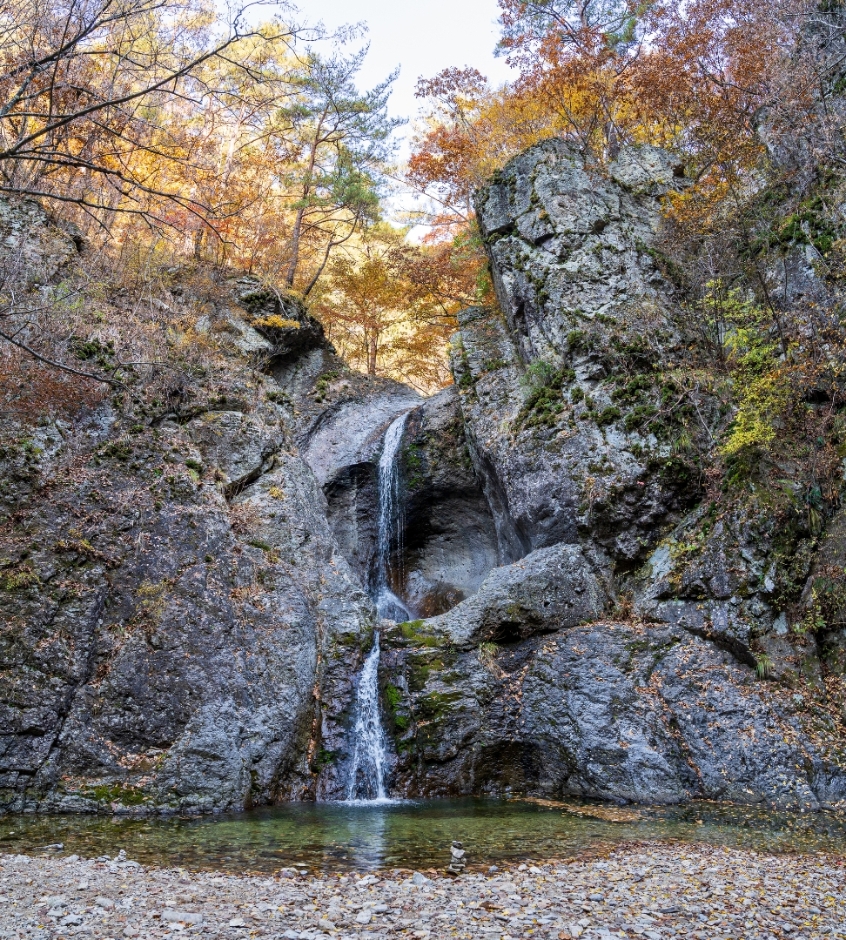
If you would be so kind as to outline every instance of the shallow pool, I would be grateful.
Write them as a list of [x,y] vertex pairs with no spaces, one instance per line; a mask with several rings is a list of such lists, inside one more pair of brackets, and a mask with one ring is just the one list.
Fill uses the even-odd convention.
[[696,803],[681,807],[628,808],[621,810],[572,801],[566,804],[523,800],[461,799],[399,802],[385,805],[295,804],[237,814],[195,818],[142,818],[75,816],[0,816],[0,852],[50,853],[49,844],[64,843],[64,852],[93,857],[125,850],[130,859],[168,867],[268,872],[295,866],[326,870],[441,867],[448,861],[450,841],[457,838],[464,843],[474,868],[508,860],[570,857],[623,841],[664,840],[711,843],[774,852],[832,852],[846,855],[846,817],[830,813],[788,814],[722,804]]

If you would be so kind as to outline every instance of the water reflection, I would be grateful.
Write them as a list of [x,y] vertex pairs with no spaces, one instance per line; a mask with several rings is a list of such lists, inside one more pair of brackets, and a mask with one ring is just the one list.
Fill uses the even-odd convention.
[[141,863],[234,871],[270,871],[297,866],[328,870],[443,867],[448,861],[450,842],[459,838],[468,850],[471,867],[524,858],[537,859],[574,856],[604,844],[655,839],[718,844],[774,852],[790,851],[846,853],[846,825],[842,816],[829,813],[799,815],[702,802],[682,807],[643,808],[618,814],[618,821],[590,816],[609,813],[584,804],[585,816],[577,804],[565,809],[559,805],[517,801],[466,799],[375,804],[298,804],[235,815],[198,818],[136,819],[74,816],[56,817],[0,817],[0,852],[38,852],[50,843],[63,842],[66,850],[83,856],[114,855],[122,848]]

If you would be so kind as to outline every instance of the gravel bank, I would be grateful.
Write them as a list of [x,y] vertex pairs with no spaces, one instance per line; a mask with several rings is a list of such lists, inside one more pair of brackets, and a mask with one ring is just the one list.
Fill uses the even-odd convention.
[[93,940],[174,937],[266,938],[290,940],[409,938],[436,940],[443,938],[555,938],[643,937],[652,940],[675,937],[708,940],[752,938],[846,938],[846,869],[843,859],[831,856],[770,856],[711,847],[648,844],[615,849],[606,856],[479,872],[470,871],[457,880],[430,873],[399,871],[362,876],[306,875],[288,869],[271,878],[144,868],[122,856],[103,858],[0,856],[0,938],[89,938]]

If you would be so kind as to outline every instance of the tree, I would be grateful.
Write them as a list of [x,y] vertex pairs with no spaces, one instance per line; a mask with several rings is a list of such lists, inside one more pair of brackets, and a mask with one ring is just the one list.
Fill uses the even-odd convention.
[[555,0],[500,0],[502,35],[501,46],[504,50],[513,51],[555,43],[584,51],[589,45],[591,34],[600,34],[608,45],[630,42],[634,37],[640,20],[655,0]]
[[[307,295],[313,290],[335,250],[379,217],[381,165],[390,151],[390,135],[397,124],[385,113],[393,75],[370,92],[359,93],[354,83],[367,49],[347,55],[341,42],[328,58],[294,49],[290,39],[308,34],[275,21],[246,29],[243,7],[224,25],[204,0],[61,0],[57,3],[25,0],[21,6],[0,0],[0,192],[45,199],[107,247],[143,243],[153,252],[177,250],[215,263],[243,265],[274,280],[280,276]],[[14,328],[1,337],[37,358],[50,359]],[[26,319],[25,303],[16,302],[13,309],[0,311],[5,319]],[[74,370],[54,359],[53,367]]]
[[[454,308],[449,299],[437,290],[444,282],[435,274],[426,249],[411,245],[405,239],[405,232],[381,224],[370,229],[330,264],[320,297],[313,309],[323,323],[330,339],[349,363],[372,376],[387,376],[407,382],[425,393],[444,387],[449,381],[446,353],[447,339],[455,329]],[[449,265],[447,259],[442,255],[439,263]]]
[[415,95],[428,103],[429,115],[414,142],[414,149],[407,165],[406,180],[414,189],[432,199],[436,207],[427,222],[451,236],[472,220],[472,196],[508,159],[554,132],[556,128],[545,108],[532,95],[524,95],[510,88],[494,90],[476,69],[446,69],[430,80],[419,80]]
[[350,56],[337,51],[324,59],[312,52],[304,58],[298,96],[291,105],[280,112],[280,118],[291,124],[293,164],[283,164],[279,173],[286,187],[295,193],[293,225],[287,243],[286,283],[291,287],[298,286],[304,248],[309,248],[316,259],[302,286],[306,296],[312,291],[324,269],[333,250],[350,239],[368,223],[378,219],[379,193],[379,172],[391,151],[390,136],[401,121],[387,117],[387,100],[397,72],[368,92],[359,92],[354,82],[367,52],[366,47]]
[[[204,80],[203,67],[218,61],[247,70],[250,64],[239,58],[244,39],[256,34],[245,26],[245,6],[238,9],[223,26],[202,0],[64,0],[46,3],[36,0],[0,0],[0,191],[77,205],[89,213],[112,212],[136,213],[157,222],[156,205],[173,204],[204,219],[212,209],[176,188],[160,184],[146,162],[135,160],[140,153],[164,162],[188,161],[177,123],[167,121],[167,104],[179,103],[197,109],[216,89]],[[261,38],[287,44],[296,31],[276,24],[274,35]]]
[[592,154],[614,156],[627,133],[629,125],[625,87],[628,72],[641,55],[646,16],[657,0],[500,0],[502,35],[500,47],[521,73],[516,87],[523,93],[543,101],[548,112],[555,114],[566,135],[577,141],[584,151]]
[[377,375],[384,344],[399,324],[408,296],[407,287],[400,275],[403,247],[401,235],[386,227],[370,231],[356,254],[349,252],[335,260],[331,267],[328,294],[319,307],[319,313],[328,330],[329,336],[347,350],[351,359],[363,365],[368,375]]

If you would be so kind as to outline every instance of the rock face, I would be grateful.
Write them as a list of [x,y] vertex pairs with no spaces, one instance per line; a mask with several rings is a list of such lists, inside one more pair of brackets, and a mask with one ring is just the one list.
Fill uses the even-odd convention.
[[81,461],[77,447],[72,467],[64,461],[66,442],[46,440],[38,459],[25,472],[53,479],[49,498],[20,508],[4,539],[2,734],[2,800],[7,808],[80,810],[160,807],[188,811],[237,808],[275,798],[306,796],[318,787],[318,753],[329,754],[337,737],[335,718],[348,706],[355,672],[373,626],[371,606],[332,539],[320,490],[307,466],[293,451],[272,410],[210,413],[181,426],[167,421],[150,437],[121,434],[114,415],[105,407],[77,432],[89,436]]
[[[425,400],[404,385],[351,373],[301,307],[245,278],[226,282],[202,329],[230,338],[225,389],[185,408],[177,401],[140,425],[106,400],[66,422],[8,425],[0,452],[0,809],[140,812],[230,810],[285,799],[333,799],[345,794],[356,678],[378,625],[383,635],[380,680],[393,757],[392,791],[407,796],[521,792],[655,803],[705,798],[816,808],[846,801],[841,689],[846,650],[843,627],[806,631],[803,619],[825,612],[827,623],[842,624],[846,524],[841,511],[821,537],[768,513],[716,510],[691,451],[721,404],[713,393],[691,390],[684,373],[686,342],[676,295],[656,247],[664,196],[685,182],[669,157],[652,148],[628,149],[602,174],[562,141],[548,141],[515,158],[476,198],[500,308],[464,310],[451,351],[456,386]],[[386,431],[402,415],[407,423],[397,458],[400,484],[389,561],[389,584],[419,619],[379,625],[370,600],[379,506],[378,467]],[[813,268],[796,256],[791,288],[820,299]],[[13,237],[33,221],[20,213],[7,225]],[[42,225],[31,244],[64,236]]]
[[478,475],[469,456],[458,396],[454,387],[433,397],[411,413],[406,428],[400,462],[405,491],[404,517],[402,521],[402,556],[399,560],[397,586],[415,616],[428,617],[444,613],[466,598],[475,594],[490,571],[507,559],[499,551],[495,523]]
[[383,669],[390,720],[396,739],[396,787],[413,796],[480,793],[529,792],[548,797],[567,795],[635,802],[681,802],[698,797],[813,809],[841,802],[846,796],[846,781],[837,753],[810,741],[806,735],[809,690],[788,692],[760,681],[754,669],[719,644],[678,623],[621,622],[601,617],[609,597],[579,547],[562,545],[533,552],[519,563],[493,571],[477,595],[441,617],[399,625],[386,633]]
[[[354,678],[372,641],[375,611],[333,537],[320,484],[296,447],[294,406],[274,381],[252,371],[257,359],[273,363],[317,349],[331,355],[318,324],[293,307],[285,318],[249,304],[270,302],[256,281],[224,282],[205,328],[231,337],[229,360],[221,377],[229,389],[181,409],[177,404],[140,424],[107,400],[66,420],[5,424],[0,458],[0,810],[139,812],[237,810],[254,804],[342,793]],[[36,245],[62,234],[43,224],[29,240]],[[265,314],[284,326],[261,326]]]
[[313,417],[304,415],[300,440],[304,455],[323,487],[328,503],[328,518],[342,552],[365,585],[369,583],[373,574],[379,501],[378,468],[385,433],[392,422],[404,413],[408,415],[399,458],[402,496],[393,525],[395,535],[391,550],[391,585],[416,616],[432,616],[445,611],[477,591],[485,576],[501,561],[493,518],[466,446],[463,418],[454,387],[425,401],[405,386],[381,380],[368,381],[345,370],[336,360],[333,368],[321,374],[330,376],[320,411]]
[[[383,681],[396,740],[396,787],[409,794],[527,791],[547,796],[575,794],[603,799],[672,802],[701,797],[814,808],[846,799],[846,777],[836,689],[825,677],[842,673],[842,638],[836,630],[822,637],[823,659],[811,634],[789,628],[801,585],[813,570],[810,543],[780,530],[775,516],[720,513],[704,498],[701,473],[679,442],[700,436],[717,404],[705,393],[691,397],[676,370],[683,361],[685,336],[678,322],[678,297],[662,273],[656,244],[663,195],[684,183],[667,155],[650,148],[625,150],[605,175],[590,167],[563,141],[548,141],[515,158],[477,198],[478,219],[488,248],[500,310],[467,309],[453,343],[453,366],[471,454],[495,520],[502,567],[491,573],[476,595],[439,617],[390,628],[384,641]],[[840,566],[843,538],[835,522],[805,589],[807,596]]]
[[604,622],[566,628],[488,652],[484,645],[472,651],[453,641],[448,614],[445,623],[402,625],[389,632],[392,651],[384,667],[392,685],[392,719],[398,735],[397,785],[406,794],[431,796],[480,792],[528,792],[550,797],[568,794],[609,800],[653,803],[705,798],[812,808],[844,800],[843,773],[818,752],[808,761],[800,727],[791,708],[771,702],[771,692],[730,654],[676,626]]
[[662,415],[659,405],[673,390],[658,383],[656,365],[671,363],[681,348],[673,317],[672,293],[659,271],[651,246],[661,221],[659,196],[674,179],[674,171],[659,150],[625,151],[607,179],[585,167],[583,160],[562,141],[549,141],[533,148],[510,163],[495,182],[476,196],[480,226],[488,247],[501,314],[475,309],[463,313],[452,356],[475,458],[498,516],[501,542],[516,556],[560,541],[575,542],[588,530],[598,550],[629,563],[637,561],[667,518],[674,518],[697,495],[694,482],[681,474],[666,474],[672,436],[682,415]]

